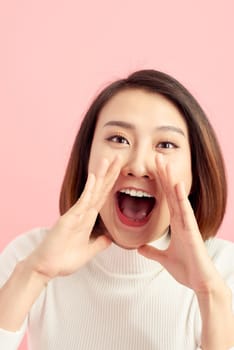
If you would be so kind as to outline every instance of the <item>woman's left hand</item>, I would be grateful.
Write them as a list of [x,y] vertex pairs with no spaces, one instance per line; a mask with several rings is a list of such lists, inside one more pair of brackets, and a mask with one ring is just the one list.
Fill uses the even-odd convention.
[[209,292],[221,278],[214,266],[208,254],[200,232],[196,220],[193,210],[187,196],[183,182],[174,184],[172,170],[170,165],[164,163],[161,157],[156,158],[157,173],[162,189],[165,193],[170,213],[170,224],[171,240],[169,246],[166,250],[160,250],[149,245],[145,245],[138,248],[138,252],[146,257],[157,261],[162,264],[173,277],[180,283],[192,289],[197,293]]

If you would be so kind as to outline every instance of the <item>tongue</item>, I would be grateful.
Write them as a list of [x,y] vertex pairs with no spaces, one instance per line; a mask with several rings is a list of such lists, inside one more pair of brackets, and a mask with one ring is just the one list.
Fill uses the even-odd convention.
[[131,208],[125,207],[127,208],[122,209],[122,213],[126,216],[131,219],[137,220],[141,220],[145,218],[147,215],[146,211],[144,209],[142,210],[138,210],[136,211]]
[[145,219],[147,215],[148,215],[152,208],[151,200],[147,198],[144,198],[132,197],[128,195],[121,194],[119,198],[119,206],[121,211],[124,215],[130,219],[135,220],[141,220]]

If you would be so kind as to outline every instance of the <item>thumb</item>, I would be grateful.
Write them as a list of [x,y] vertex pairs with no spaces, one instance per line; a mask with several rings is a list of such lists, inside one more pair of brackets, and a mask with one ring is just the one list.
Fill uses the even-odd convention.
[[103,250],[107,248],[111,245],[112,242],[107,236],[103,235],[101,236],[100,236],[93,242],[89,244],[89,249],[88,253],[90,257],[91,258]]
[[166,256],[165,251],[158,249],[149,245],[144,245],[138,248],[138,253],[146,257],[146,258],[154,260],[158,262],[162,265],[165,265],[163,264],[166,258]]

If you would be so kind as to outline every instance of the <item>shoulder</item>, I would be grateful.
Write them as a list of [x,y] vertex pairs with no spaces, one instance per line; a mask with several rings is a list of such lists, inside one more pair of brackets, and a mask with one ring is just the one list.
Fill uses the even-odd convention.
[[234,242],[227,240],[215,237],[211,237],[213,238],[209,238],[205,243],[206,246],[210,256],[214,259],[218,259],[220,257],[224,254],[229,254],[234,252]]
[[234,276],[234,242],[214,237],[209,239],[205,242],[205,243],[208,253],[210,256],[213,262],[219,271],[225,273],[233,273]]
[[48,229],[44,228],[35,228],[18,236],[8,244],[0,254],[0,287],[12,272],[14,268],[18,261],[22,260],[28,256],[40,243],[48,232]]
[[18,236],[7,245],[5,249],[1,252],[0,256],[3,257],[7,255],[11,255],[15,257],[18,260],[22,259],[28,255],[37,245],[41,242],[48,230],[49,229],[43,228],[35,228]]

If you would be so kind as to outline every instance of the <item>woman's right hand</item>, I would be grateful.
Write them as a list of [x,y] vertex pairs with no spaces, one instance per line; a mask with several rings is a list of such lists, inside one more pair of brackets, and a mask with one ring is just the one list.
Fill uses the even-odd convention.
[[78,201],[63,215],[59,219],[46,235],[45,239],[40,244],[27,259],[33,270],[48,278],[49,280],[57,276],[65,276],[71,274],[77,270],[99,252],[105,249],[111,244],[111,240],[105,235],[100,236],[91,242],[90,236],[98,214],[115,182],[120,172],[120,159],[118,157],[110,164],[107,159],[103,159],[96,174],[89,173],[87,181],[83,192]]

